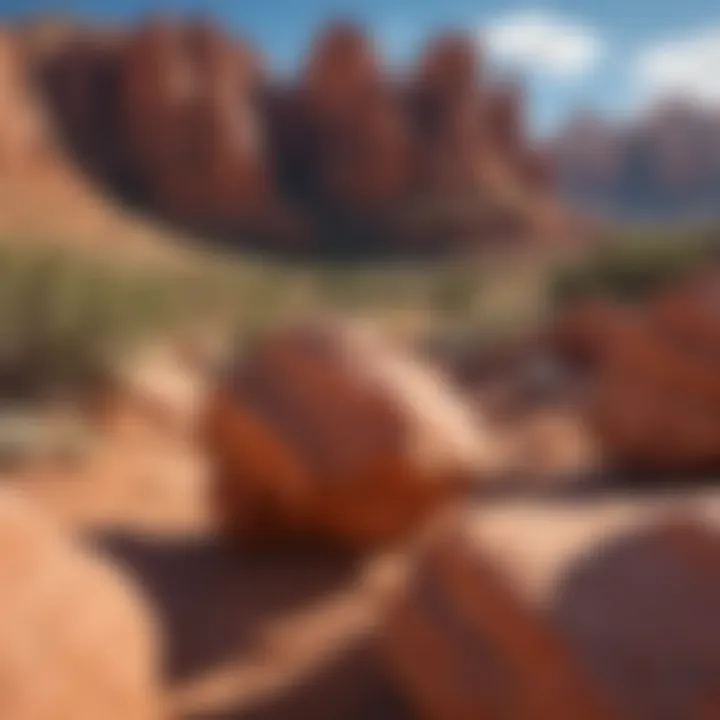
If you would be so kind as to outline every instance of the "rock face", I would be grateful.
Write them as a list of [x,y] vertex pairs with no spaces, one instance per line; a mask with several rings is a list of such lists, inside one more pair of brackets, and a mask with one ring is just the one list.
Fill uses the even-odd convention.
[[289,329],[265,341],[240,362],[210,400],[204,430],[208,453],[215,467],[214,483],[222,522],[231,533],[250,539],[301,537],[318,538],[354,547],[372,546],[403,537],[446,500],[457,494],[465,481],[484,474],[489,458],[488,442],[470,414],[442,380],[364,328],[318,323]]
[[413,88],[414,109],[419,129],[420,182],[424,190],[452,194],[474,192],[481,188],[481,179],[478,174],[483,165],[477,161],[489,152],[481,115],[483,98],[478,92],[480,77],[479,62],[474,45],[462,37],[440,37],[431,44],[420,64]]
[[127,34],[79,34],[63,41],[42,58],[40,73],[50,107],[68,147],[99,180],[133,201],[144,203],[168,218],[182,224],[220,232],[241,227],[265,209],[271,194],[262,136],[255,99],[262,73],[258,58],[247,46],[202,23],[187,24],[158,20]]
[[160,210],[171,218],[193,225],[207,224],[221,229],[239,225],[245,217],[262,208],[269,195],[262,136],[253,102],[261,77],[257,62],[250,50],[204,25],[177,26],[159,24],[143,29],[131,38],[121,60],[120,85],[122,124],[132,160],[131,174]]
[[85,37],[70,38],[63,49],[44,70],[43,83],[48,93],[48,102],[56,111],[58,129],[69,149],[88,170],[105,182],[111,181],[114,173],[122,169],[122,147],[117,143],[120,118],[117,94],[118,72],[112,39]]
[[627,497],[570,507],[548,503],[541,508],[520,502],[498,508],[468,509],[430,536],[400,599],[390,612],[383,644],[389,672],[424,718],[506,718],[546,720],[553,718],[635,718],[645,720],[713,717],[717,709],[719,627],[715,607],[720,589],[718,512],[718,495],[709,493],[689,500],[683,517],[670,517],[675,500],[654,502]]
[[644,307],[632,309],[595,306],[580,310],[560,324],[554,342],[561,355],[583,365],[590,379],[591,395],[588,411],[594,429],[614,463],[631,469],[670,472],[685,471],[711,471],[720,467],[720,382],[718,372],[720,357],[719,317],[717,300],[720,276],[714,271],[703,277],[695,277],[653,299]]
[[50,106],[66,140],[86,168],[127,197],[183,225],[288,250],[299,248],[342,252],[350,242],[342,235],[360,233],[360,249],[387,252],[448,252],[468,244],[476,245],[500,229],[516,238],[532,237],[548,229],[540,207],[552,206],[549,164],[530,149],[522,130],[522,96],[514,88],[488,84],[472,41],[456,35],[437,38],[407,80],[390,74],[366,33],[351,24],[334,24],[319,36],[297,78],[283,84],[274,81],[253,49],[204,23],[159,20],[111,36],[83,33],[67,38],[43,58],[40,72]]
[[587,717],[596,720],[610,720],[602,694],[582,672],[569,649],[533,609],[512,582],[466,533],[467,528],[461,525],[441,532],[430,543],[411,574],[406,592],[391,610],[382,642],[390,673],[422,717],[438,719],[450,717],[462,720],[511,717],[520,720]]
[[717,363],[708,362],[669,345],[640,326],[631,324],[612,334],[612,343],[621,343],[608,356],[601,368],[591,412],[597,434],[617,463],[631,469],[665,472],[686,471],[711,471],[720,466],[720,385],[718,381]]
[[713,717],[720,708],[720,619],[712,609],[720,602],[720,532],[714,527],[684,520],[659,524],[639,532],[615,539],[594,556],[578,563],[568,575],[559,594],[555,612],[558,624],[607,690],[627,711],[627,716],[641,720],[661,717],[702,719]]
[[106,564],[80,551],[51,526],[50,521],[9,491],[4,491],[0,500],[0,534],[2,549],[0,556],[0,675],[3,679],[0,695],[0,715],[15,720],[51,720],[62,716],[86,720],[102,717],[111,720],[155,720],[162,717],[159,705],[158,648],[155,628],[144,604],[125,580]]
[[397,199],[408,187],[410,166],[410,128],[400,106],[399,98],[394,95],[370,39],[354,27],[342,25],[332,28],[321,37],[313,50],[301,81],[305,112],[315,141],[317,175],[315,185],[318,200],[327,205],[359,210]]

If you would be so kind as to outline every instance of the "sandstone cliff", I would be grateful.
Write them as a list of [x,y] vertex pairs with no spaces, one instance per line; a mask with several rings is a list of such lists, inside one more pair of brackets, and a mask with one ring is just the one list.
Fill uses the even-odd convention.
[[287,251],[440,253],[479,248],[490,241],[520,242],[558,234],[560,216],[552,197],[552,169],[524,137],[522,92],[487,76],[474,41],[457,34],[435,38],[406,79],[391,73],[368,35],[356,26],[338,22],[320,34],[295,78],[279,83],[254,47],[204,22],[162,18],[110,33],[84,29],[64,32],[40,53],[32,52],[27,64],[41,90],[52,123],[69,154],[109,191],[183,227],[243,243]]

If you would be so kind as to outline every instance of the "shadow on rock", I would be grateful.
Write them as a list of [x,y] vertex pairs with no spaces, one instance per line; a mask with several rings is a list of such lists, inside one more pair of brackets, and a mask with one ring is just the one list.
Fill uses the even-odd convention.
[[246,552],[211,538],[201,539],[159,540],[120,535],[100,537],[99,545],[108,554],[133,573],[154,605],[164,626],[168,648],[168,674],[171,681],[183,679],[231,657],[236,659],[252,652],[255,632],[263,623],[284,612],[301,607],[351,581],[356,572],[357,562],[346,555],[298,551]]
[[345,720],[414,720],[414,715],[389,682],[379,666],[371,642],[365,640],[352,646],[340,657],[327,664],[307,680],[297,684],[288,692],[254,707],[230,709],[215,713],[191,716],[186,720],[284,720],[289,717],[298,720],[334,720],[339,717]]

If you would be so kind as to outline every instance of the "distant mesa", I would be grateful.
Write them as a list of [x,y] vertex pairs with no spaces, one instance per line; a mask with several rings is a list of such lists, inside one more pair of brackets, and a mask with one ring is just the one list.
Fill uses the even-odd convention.
[[611,124],[586,113],[573,119],[559,135],[555,142],[554,156],[560,190],[567,200],[585,209],[620,219],[641,219],[709,220],[718,218],[720,203],[720,112],[683,102],[666,101],[637,116],[632,122]]

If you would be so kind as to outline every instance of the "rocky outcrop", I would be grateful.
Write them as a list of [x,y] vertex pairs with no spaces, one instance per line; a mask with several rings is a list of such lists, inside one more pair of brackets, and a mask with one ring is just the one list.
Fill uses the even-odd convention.
[[477,161],[489,152],[481,116],[482,97],[478,91],[480,77],[479,63],[474,44],[462,37],[448,36],[439,38],[431,44],[420,63],[412,91],[415,118],[419,132],[420,183],[422,190],[453,195],[458,193],[477,192],[481,186],[478,170],[482,168]]
[[70,147],[88,169],[127,197],[185,226],[285,249],[347,250],[355,233],[359,250],[391,252],[448,251],[479,244],[501,232],[522,240],[544,231],[542,207],[552,204],[549,166],[522,136],[522,95],[513,86],[488,83],[473,40],[449,34],[434,41],[406,81],[389,73],[369,36],[353,24],[335,23],[319,36],[297,78],[285,84],[274,82],[255,50],[204,23],[162,19],[108,37],[83,33],[62,42],[43,58],[42,75],[49,103]]
[[[459,719],[512,717],[521,720],[570,719],[580,716],[594,720],[609,720],[612,716],[601,690],[594,685],[561,637],[543,620],[537,598],[529,595],[512,574],[515,544],[506,542],[499,559],[490,524],[490,541],[476,537],[465,518],[453,518],[430,538],[417,560],[406,589],[390,611],[382,641],[389,673],[420,716],[436,720],[448,717]],[[498,560],[509,560],[507,571]]]
[[688,500],[680,517],[673,513],[673,499],[651,501],[629,496],[569,507],[549,502],[539,508],[525,502],[510,503],[501,509],[468,509],[428,539],[403,594],[392,608],[382,642],[390,674],[423,718],[512,718],[532,720],[570,718],[712,718],[717,710],[720,661],[717,638],[720,628],[714,606],[720,594],[720,540],[717,492]]
[[261,75],[256,59],[248,48],[231,40],[206,25],[177,26],[172,24],[150,25],[132,37],[123,52],[120,74],[120,99],[123,133],[130,151],[132,176],[158,209],[173,219],[191,224],[220,229],[241,226],[243,219],[261,209],[270,195],[262,134],[254,101]]
[[311,52],[309,60],[300,80],[301,114],[308,125],[313,151],[312,165],[315,174],[310,180],[315,201],[323,205],[361,211],[379,203],[394,201],[407,191],[410,169],[410,127],[403,114],[400,99],[394,92],[369,37],[353,26],[336,25],[321,36]]
[[632,470],[662,472],[716,471],[720,464],[720,381],[717,374],[720,355],[719,317],[717,300],[720,277],[716,270],[703,277],[693,277],[679,286],[663,293],[639,308],[612,307],[600,304],[578,309],[559,323],[552,341],[560,354],[569,359],[588,377],[591,391],[587,409],[587,415],[608,456],[616,465]]
[[63,716],[86,720],[101,717],[111,720],[158,720],[162,717],[159,631],[145,601],[134,586],[111,565],[77,546],[54,526],[52,521],[18,495],[4,488],[0,501],[0,639],[0,666],[5,680],[0,691],[0,715],[15,720],[49,720]]
[[[689,512],[619,536],[614,534],[592,553],[577,559],[569,569],[557,595],[553,615],[559,628],[594,676],[623,709],[626,717],[648,719],[661,717],[710,719],[720,710],[718,690],[720,679],[720,621],[712,608],[720,599],[720,533],[716,522],[708,522]],[[709,515],[713,508],[712,502],[708,502]]]
[[280,538],[309,538],[352,547],[370,547],[396,540],[413,531],[431,512],[458,493],[466,482],[487,472],[491,449],[482,429],[444,380],[365,328],[319,323],[287,329],[265,340],[240,360],[210,399],[203,434],[214,469],[214,485],[221,524],[232,534],[248,541],[269,541]]

